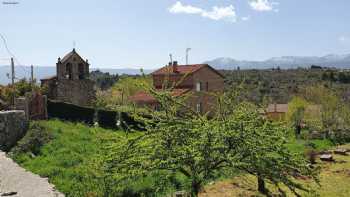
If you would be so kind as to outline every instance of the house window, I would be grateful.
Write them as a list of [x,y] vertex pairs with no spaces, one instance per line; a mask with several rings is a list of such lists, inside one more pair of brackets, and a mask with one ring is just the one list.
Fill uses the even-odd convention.
[[202,111],[202,103],[197,103],[196,107],[196,111],[199,113],[203,112]]
[[203,89],[202,88],[201,86],[202,86],[201,82],[197,82],[196,85],[196,91],[199,92]]

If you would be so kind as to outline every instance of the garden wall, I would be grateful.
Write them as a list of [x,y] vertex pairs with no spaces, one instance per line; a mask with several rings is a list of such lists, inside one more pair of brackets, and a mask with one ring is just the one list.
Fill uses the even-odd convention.
[[62,102],[58,101],[53,101],[49,100],[47,105],[48,117],[51,118],[56,118],[73,122],[82,122],[91,126],[96,122],[98,122],[99,126],[104,128],[113,129],[123,129],[125,130],[130,128],[135,129],[141,129],[140,123],[134,120],[134,118],[125,112],[110,111],[104,110],[96,110],[92,108],[79,106],[72,104]]
[[29,123],[26,119],[24,111],[2,111],[4,112],[0,112],[0,150],[5,151],[9,151],[12,147],[16,145],[17,141],[21,139],[26,133],[29,125]]

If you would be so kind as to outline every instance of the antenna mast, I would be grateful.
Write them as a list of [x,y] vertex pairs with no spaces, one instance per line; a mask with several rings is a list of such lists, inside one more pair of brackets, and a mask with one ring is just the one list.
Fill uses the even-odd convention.
[[189,63],[189,59],[188,61],[189,57],[189,50],[190,52],[191,48],[186,48],[186,65],[190,64]]
[[173,58],[172,54],[169,54],[171,66],[173,63]]

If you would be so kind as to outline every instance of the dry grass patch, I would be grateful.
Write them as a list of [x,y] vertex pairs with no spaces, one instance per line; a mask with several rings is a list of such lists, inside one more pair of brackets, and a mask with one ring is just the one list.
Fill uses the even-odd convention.
[[[345,156],[339,155],[334,155],[335,162],[322,162],[318,159],[316,164],[321,166],[320,182],[321,186],[316,185],[315,183],[310,183],[309,179],[300,179],[304,185],[311,189],[315,191],[310,193],[301,193],[301,196],[310,197],[318,196],[323,197],[350,197],[350,152],[349,155]],[[255,177],[248,175],[242,175],[229,180],[220,181],[215,183],[211,185],[206,186],[200,195],[202,197],[238,197],[261,196],[257,191],[257,181]],[[272,185],[268,185],[268,187],[272,193],[277,193],[276,188]],[[350,149],[350,144],[339,147],[340,148]],[[286,196],[293,196],[289,191]]]

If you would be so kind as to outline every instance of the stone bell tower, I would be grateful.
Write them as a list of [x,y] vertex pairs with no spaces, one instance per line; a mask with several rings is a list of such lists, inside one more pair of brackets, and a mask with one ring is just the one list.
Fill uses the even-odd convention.
[[91,106],[96,98],[96,91],[94,87],[94,82],[89,79],[89,65],[88,60],[84,60],[74,49],[62,58],[62,60],[59,56],[56,66],[56,77],[51,78],[47,79],[42,79],[42,85],[47,85],[49,88],[49,99],[57,100],[82,106]]
[[60,80],[68,79],[69,80],[83,80],[88,78],[89,76],[89,65],[88,60],[84,61],[78,53],[77,53],[75,49],[74,49],[69,53],[62,59],[58,58],[58,61],[56,65],[57,69],[57,79]]

